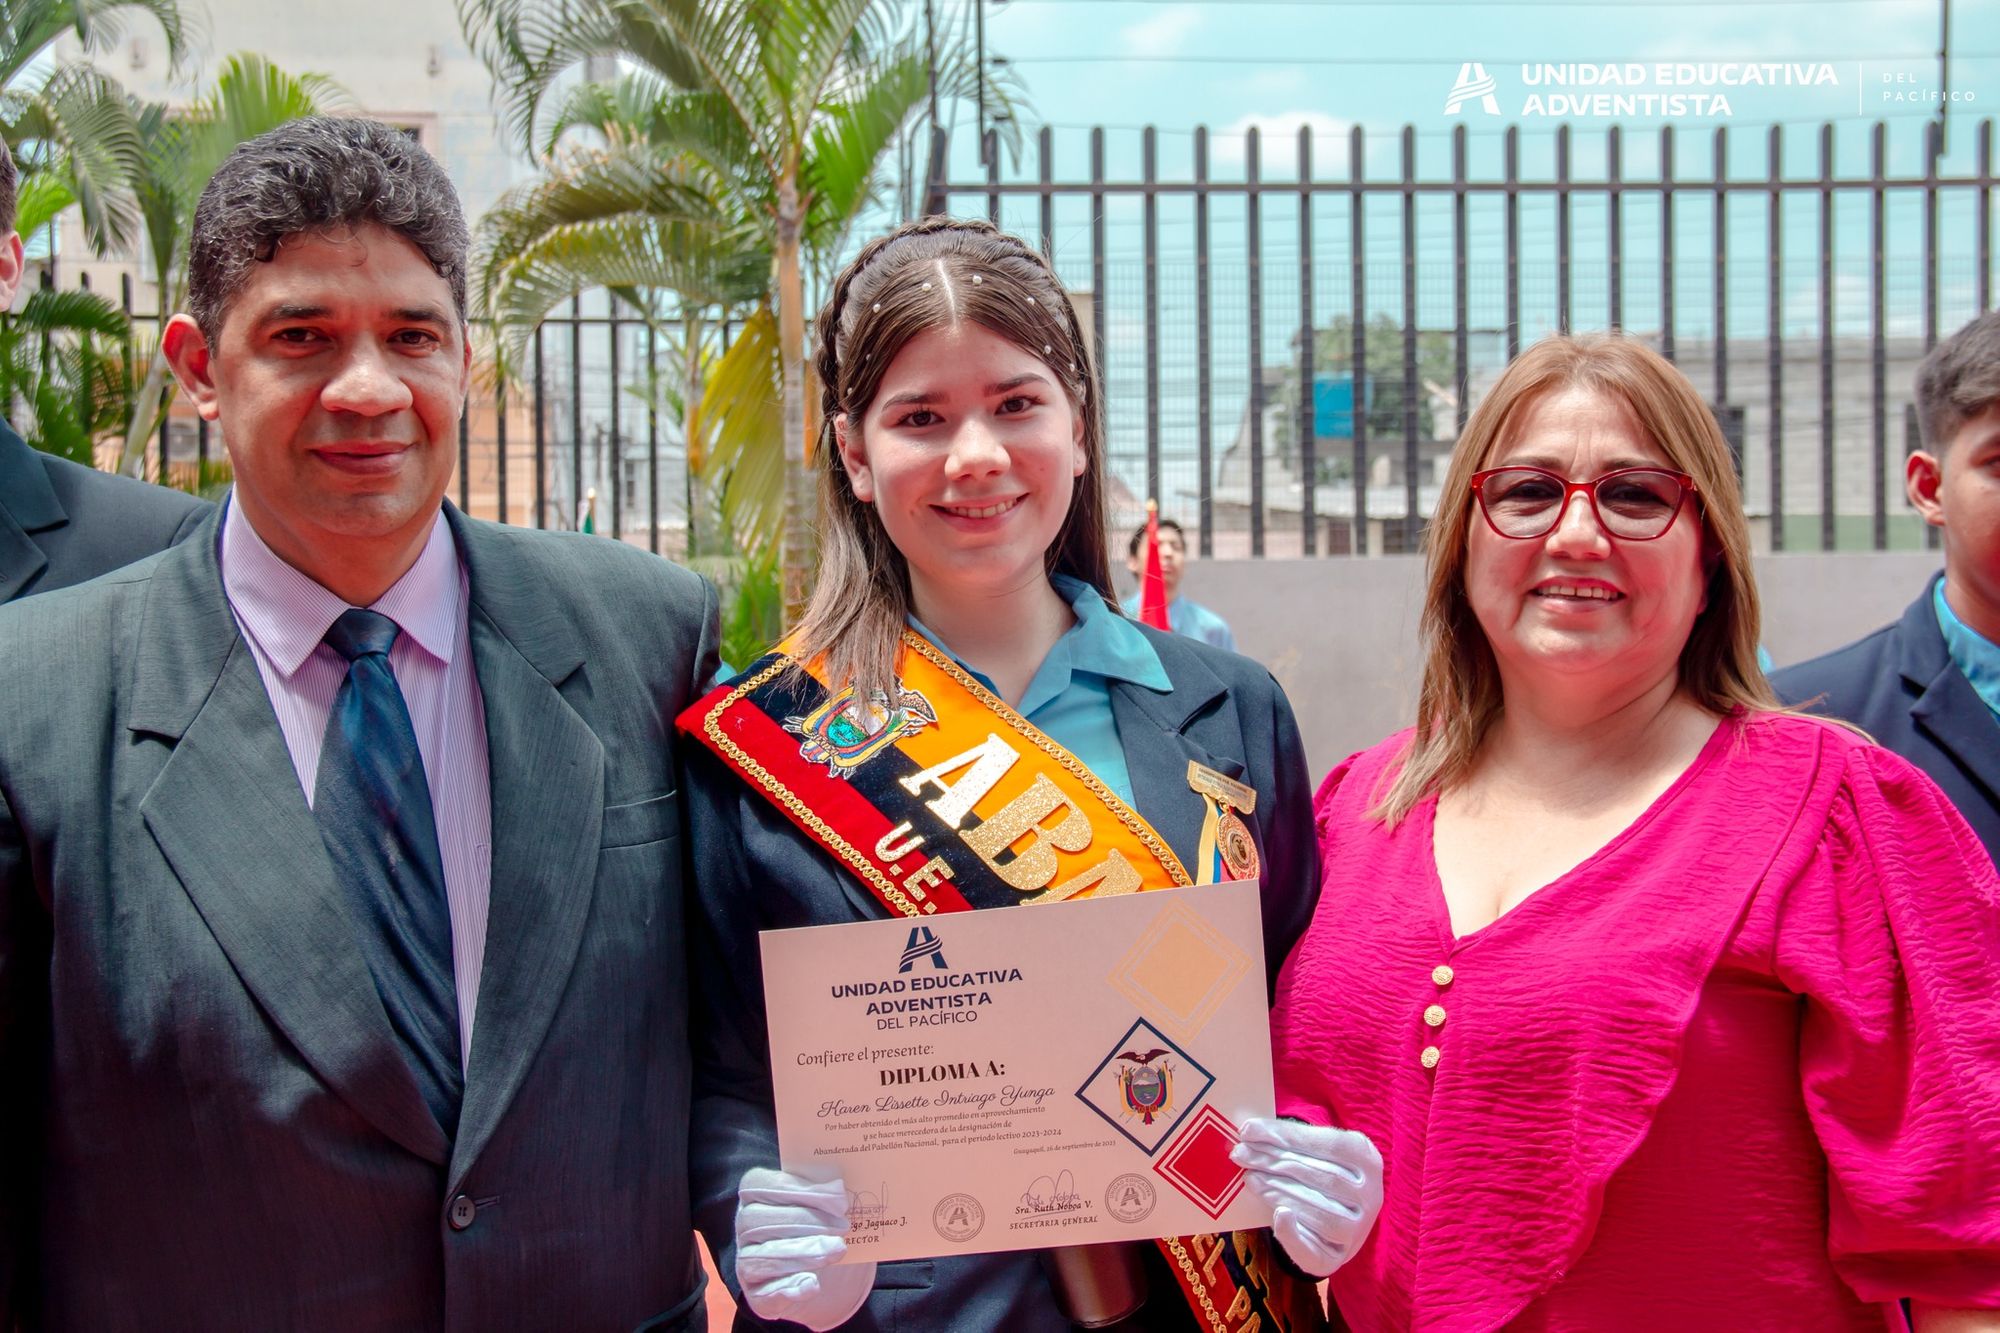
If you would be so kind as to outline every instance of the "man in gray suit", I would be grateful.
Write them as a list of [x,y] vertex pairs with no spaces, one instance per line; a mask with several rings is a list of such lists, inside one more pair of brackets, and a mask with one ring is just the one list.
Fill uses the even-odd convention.
[[685,1183],[689,1070],[681,907],[687,870],[672,720],[716,670],[714,594],[696,577],[616,541],[478,523],[443,502],[470,370],[464,302],[466,228],[444,172],[406,136],[374,122],[310,118],[269,133],[232,154],[203,195],[193,227],[188,314],[167,329],[166,350],[194,406],[221,427],[237,480],[228,502],[183,544],[93,584],[0,607],[0,1293],[0,1326],[86,1330],[693,1329],[704,1325]]
[[[199,524],[211,506],[183,493],[102,472],[34,450],[4,422],[0,420],[0,602],[84,582],[174,544]],[[18,178],[11,156],[0,142],[0,311],[11,307],[23,273],[23,243],[14,229]]]

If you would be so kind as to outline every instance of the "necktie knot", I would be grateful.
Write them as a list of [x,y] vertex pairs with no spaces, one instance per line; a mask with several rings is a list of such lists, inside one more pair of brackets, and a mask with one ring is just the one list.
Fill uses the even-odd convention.
[[339,616],[324,636],[324,641],[350,664],[364,656],[388,653],[399,633],[399,628],[395,621],[381,613],[359,608],[351,608]]

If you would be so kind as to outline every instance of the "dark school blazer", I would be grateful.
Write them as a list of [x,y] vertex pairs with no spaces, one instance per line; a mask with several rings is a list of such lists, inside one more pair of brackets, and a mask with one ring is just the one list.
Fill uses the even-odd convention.
[[[873,919],[889,915],[865,887],[709,752],[690,743],[686,767],[692,852],[698,866],[690,940],[696,987],[697,1090],[690,1167],[696,1217],[726,1282],[735,1290],[734,1220],[738,1184],[746,1168],[778,1164],[758,938],[760,930]],[[1190,759],[1255,787],[1259,801],[1248,821],[1258,844],[1263,874],[1264,933],[1269,981],[1310,920],[1320,889],[1308,769],[1293,711],[1267,669],[1242,656],[1141,626],[1173,685],[1169,693],[1113,680],[1111,701],[1132,784],[1134,806],[1189,867],[1194,865],[1206,807],[1185,780]],[[868,1302],[844,1328],[869,1333],[916,1329],[1055,1331],[1072,1328],[1058,1313],[1037,1256],[1031,1251],[884,1263]],[[748,1312],[738,1293],[737,1330],[775,1328]],[[1152,1290],[1178,1300],[1162,1268]]]

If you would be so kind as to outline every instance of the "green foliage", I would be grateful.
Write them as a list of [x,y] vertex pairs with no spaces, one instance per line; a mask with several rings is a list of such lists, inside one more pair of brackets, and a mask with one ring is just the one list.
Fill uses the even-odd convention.
[[[1401,441],[1404,436],[1403,326],[1388,315],[1377,315],[1366,327],[1367,430],[1371,442]],[[1428,384],[1450,388],[1455,382],[1454,352],[1450,335],[1440,331],[1418,331],[1416,413],[1419,438],[1432,439],[1435,425]],[[1316,376],[1352,374],[1352,319],[1342,315],[1314,331]],[[1275,397],[1282,408],[1275,424],[1274,447],[1281,456],[1297,457],[1296,426],[1300,388],[1296,362],[1287,367],[1287,374]],[[1351,456],[1320,457],[1321,480],[1345,478],[1351,473]]]
[[721,641],[718,649],[724,662],[740,670],[769,652],[783,635],[785,611],[779,550],[774,546],[718,562],[707,562],[703,571],[716,581],[721,599]]
[[117,306],[92,292],[39,290],[31,294],[20,313],[0,317],[0,403],[10,404],[13,425],[33,447],[92,466],[97,441],[122,431],[129,398],[129,361],[124,352],[129,323]]

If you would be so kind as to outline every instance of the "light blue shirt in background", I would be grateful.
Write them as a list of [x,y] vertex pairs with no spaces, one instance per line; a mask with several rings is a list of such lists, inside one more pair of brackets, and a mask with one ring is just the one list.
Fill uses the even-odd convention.
[[1934,592],[1934,606],[1949,657],[1991,711],[2000,717],[2000,645],[1996,645],[1962,622],[1951,609],[1946,599],[1944,581],[1939,579]]
[[[1169,625],[1174,632],[1231,652],[1237,651],[1233,633],[1225,620],[1213,611],[1182,596],[1176,596],[1167,606]],[[1141,612],[1141,594],[1135,593],[1121,603],[1127,615],[1136,619]]]
[[[1121,680],[1163,693],[1171,692],[1173,686],[1152,646],[1133,623],[1115,612],[1088,584],[1056,574],[1051,581],[1076,616],[1076,622],[1052,645],[1015,710],[1083,763],[1126,804],[1132,804],[1131,781],[1111,704],[1110,681]],[[934,633],[911,615],[910,625],[997,695],[991,680],[957,655]]]

